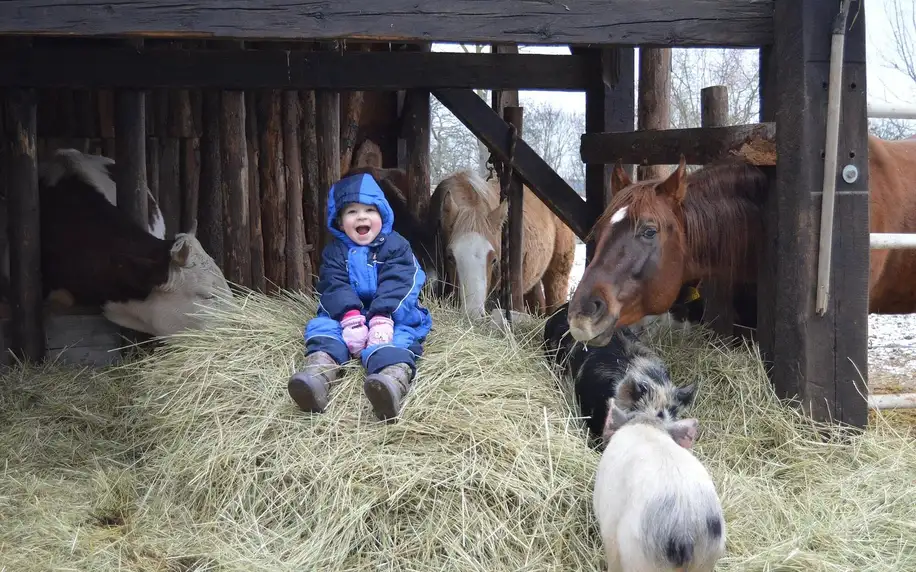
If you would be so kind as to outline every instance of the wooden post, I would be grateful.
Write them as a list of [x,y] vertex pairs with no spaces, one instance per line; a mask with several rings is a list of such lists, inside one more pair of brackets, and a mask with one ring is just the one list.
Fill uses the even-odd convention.
[[[777,202],[776,171],[775,167],[762,167],[768,178],[768,191],[765,203],[761,210],[761,221],[762,239],[758,245],[757,314],[757,325],[755,336],[766,368],[771,375],[775,343],[776,305],[776,293],[778,286],[775,275],[776,269]],[[777,68],[773,46],[760,48],[759,67],[759,121],[775,121],[777,109]]]
[[[593,54],[595,65],[594,73],[600,78],[594,87],[586,91],[586,132],[592,133],[596,132],[633,131],[635,126],[635,115],[634,102],[635,78],[634,49],[630,47],[618,47],[596,50],[580,51]],[[610,200],[610,176],[613,164],[588,164],[586,168],[585,193],[589,210],[596,213],[603,213]],[[586,261],[590,261],[594,251],[594,241],[586,245]],[[632,164],[623,166],[632,174]]]
[[[319,89],[316,93],[316,132],[318,175],[317,179],[318,189],[320,221],[326,220],[327,198],[330,188],[340,177],[340,105],[338,92]],[[318,233],[318,242],[315,246],[321,251],[326,244],[329,234],[325,224],[321,224]],[[336,42],[321,45],[323,50],[337,50]]]
[[302,118],[302,163],[304,171],[304,194],[303,201],[306,235],[306,239],[310,249],[311,267],[316,270],[320,262],[321,249],[320,245],[326,219],[321,208],[322,203],[327,195],[327,190],[320,190],[317,133],[317,97],[315,91],[307,91],[300,94]]
[[[403,113],[403,134],[406,144],[406,168],[408,180],[407,194],[411,212],[421,221],[427,212],[431,191],[429,167],[430,155],[430,92],[426,90],[407,90]],[[431,50],[431,43],[424,43],[418,46],[419,51],[427,52]]]
[[[659,48],[639,47],[638,130],[664,130],[669,128],[670,124],[671,70],[671,48]],[[667,177],[668,171],[665,165],[642,165],[637,168],[637,178],[641,180]]]
[[225,275],[228,281],[247,287],[251,286],[251,276],[247,150],[245,143],[245,104],[243,91],[223,91],[221,95],[220,138],[221,168],[221,186],[224,203],[224,247]]
[[225,251],[223,233],[224,222],[223,209],[224,202],[221,185],[220,104],[220,92],[216,90],[205,90],[203,94],[202,113],[201,162],[198,237],[203,247],[222,269],[224,267]]
[[[717,277],[706,280],[703,288],[704,308],[703,321],[711,324],[712,329],[718,334],[725,337],[733,336],[735,319],[734,304],[734,291],[731,277]],[[727,86],[709,86],[701,90],[701,127],[719,127],[728,125],[728,91]]]
[[303,183],[302,154],[300,142],[301,108],[298,91],[283,91],[282,122],[283,147],[286,179],[286,241],[284,246],[286,253],[286,265],[285,287],[293,291],[302,290],[310,286],[311,266],[307,251],[303,205]]
[[185,91],[179,95],[183,119],[181,123],[183,130],[181,144],[182,161],[181,168],[181,176],[183,193],[181,225],[180,229],[183,233],[189,231],[198,218],[201,168],[200,149],[201,118],[200,113],[200,92],[193,92]]
[[[245,94],[246,115],[246,145],[248,161],[248,184],[250,247],[252,289],[262,292],[267,292],[261,204],[261,187],[259,173],[260,154],[259,137],[259,123],[257,111],[256,92],[248,90]],[[279,286],[283,286],[282,281]]]
[[341,127],[341,134],[340,138],[341,150],[341,161],[340,168],[342,173],[350,169],[352,162],[352,157],[358,136],[360,119],[364,103],[364,91],[351,91],[346,94],[345,102],[341,106],[344,113],[344,118]]
[[11,89],[6,91],[6,112],[5,116],[7,160],[5,167],[8,199],[7,234],[9,249],[11,321],[11,351],[21,359],[39,361],[44,357],[46,342],[44,327],[41,263],[40,224],[40,208],[37,167],[37,116],[36,93],[31,89]]
[[269,90],[258,93],[260,161],[258,166],[262,188],[261,193],[261,214],[263,221],[264,245],[264,266],[268,291],[283,285],[286,281],[287,190],[284,169],[283,139],[281,129],[281,92],[277,90]]
[[827,89],[832,24],[839,10],[836,0],[775,0],[775,56],[778,80],[776,195],[774,204],[777,226],[774,261],[776,319],[773,348],[773,378],[779,395],[800,397],[803,408],[817,420],[834,420],[860,427],[867,425],[867,298],[869,263],[869,228],[864,11],[853,9],[847,25],[839,148],[841,157],[837,172],[850,163],[858,168],[858,178],[847,184],[838,172],[826,174],[837,179],[836,211],[831,276],[832,289],[828,311],[822,317],[815,312],[815,298],[823,157],[826,132]]
[[148,212],[146,159],[146,131],[145,94],[141,91],[118,90],[115,97],[115,129],[117,144],[115,158],[116,168],[117,206],[130,220],[144,229],[148,228]]
[[[518,312],[524,312],[523,268],[523,253],[522,249],[524,242],[523,214],[524,188],[520,178],[514,172],[509,185],[509,209],[507,221],[509,256],[508,255],[511,301],[511,309]],[[504,118],[507,123],[516,127],[518,139],[522,139],[523,127],[523,108],[518,106],[506,106],[504,110]]]
[[172,238],[180,229],[182,200],[181,183],[181,154],[179,137],[175,134],[180,128],[171,124],[177,119],[169,91],[165,90],[155,90],[156,111],[155,118],[156,131],[158,135],[159,151],[159,171],[158,175],[159,193],[159,206],[162,213],[166,229],[165,238]]

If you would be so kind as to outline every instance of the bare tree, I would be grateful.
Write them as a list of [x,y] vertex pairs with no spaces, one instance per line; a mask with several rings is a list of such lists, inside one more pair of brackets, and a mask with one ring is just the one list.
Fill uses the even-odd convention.
[[[916,94],[916,4],[911,0],[893,0],[886,5],[887,15],[891,30],[890,50],[882,50],[882,58],[886,66],[911,80],[907,86],[895,86],[894,92],[897,97],[905,97],[909,94]],[[887,140],[903,139],[916,135],[916,121],[884,118],[875,118],[868,121],[870,133]],[[904,89],[907,93],[901,93]]]
[[712,85],[726,85],[729,92],[729,103],[728,126],[756,122],[759,105],[759,62],[757,50],[678,48],[672,50],[671,77],[671,128],[699,127],[701,122],[700,107],[700,89]]

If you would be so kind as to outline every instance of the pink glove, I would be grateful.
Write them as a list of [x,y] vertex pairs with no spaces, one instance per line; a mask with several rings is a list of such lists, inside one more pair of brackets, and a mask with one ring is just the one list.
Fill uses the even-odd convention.
[[381,315],[375,315],[369,322],[368,346],[379,344],[384,344],[391,343],[393,336],[393,321],[388,317]]
[[357,356],[366,346],[369,331],[365,324],[365,317],[357,310],[352,310],[346,313],[340,322],[342,329],[342,337],[349,351],[352,356]]

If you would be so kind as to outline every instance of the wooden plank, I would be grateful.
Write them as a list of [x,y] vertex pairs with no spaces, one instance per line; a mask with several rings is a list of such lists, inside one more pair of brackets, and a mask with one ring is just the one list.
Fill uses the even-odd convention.
[[200,144],[200,170],[199,223],[197,236],[203,247],[217,263],[220,267],[224,269],[225,250],[223,236],[224,217],[223,212],[223,196],[221,188],[220,133],[220,92],[216,90],[205,90],[202,95],[202,136]]
[[294,3],[283,0],[264,0],[254,9],[248,1],[198,0],[193,3],[138,3],[127,0],[113,0],[103,3],[85,0],[50,3],[37,0],[13,0],[0,3],[0,34],[119,35],[194,38],[220,36],[247,39],[342,39],[396,41],[460,41],[480,43],[505,42],[538,44],[593,43],[637,45],[646,44],[698,46],[759,46],[771,43],[773,36],[773,1],[758,0],[655,0],[652,4],[627,0],[571,0],[537,3],[537,10],[524,0],[490,0],[483,5],[477,0],[426,0],[421,6],[414,0],[376,0],[369,5],[363,0],[338,0],[330,4]]
[[[776,173],[775,167],[762,167],[768,178],[768,192],[761,210],[762,238],[758,245],[757,314],[757,326],[755,335],[764,365],[768,373],[772,376],[775,341],[776,307],[776,292],[779,286],[776,278],[778,223]],[[777,103],[777,66],[773,46],[760,49],[759,96],[759,122],[776,121]]]
[[[856,384],[851,381],[866,371],[867,349],[866,324],[867,314],[868,232],[867,176],[850,185],[840,182],[832,264],[833,284],[842,284],[833,294],[829,312],[820,317],[815,310],[815,295],[820,201],[826,121],[827,84],[829,65],[830,27],[839,7],[833,0],[778,0],[775,54],[778,75],[777,120],[781,135],[776,142],[780,159],[776,169],[776,220],[778,227],[775,250],[776,312],[773,351],[773,380],[780,396],[799,396],[802,408],[817,420],[835,420],[863,427],[867,416],[867,400],[855,394]],[[852,65],[863,49],[862,13],[857,14],[850,39],[853,43],[846,59],[846,78],[855,77],[856,88],[850,89],[844,78],[844,116],[850,119],[842,122],[843,152],[857,152],[856,163],[861,173],[867,166],[865,123],[864,68]]]
[[300,128],[302,111],[298,91],[283,91],[282,112],[283,161],[285,165],[286,182],[285,212],[286,240],[285,244],[286,262],[285,288],[295,291],[303,290],[310,284],[311,266],[307,251],[303,205],[303,176]]
[[[510,281],[510,309],[519,312],[524,311],[523,270],[523,262],[524,228],[523,224],[524,190],[522,182],[513,169],[508,188],[509,211],[506,223],[507,229],[507,244],[503,245],[508,247],[508,257],[504,257],[509,267],[508,277]],[[518,106],[507,106],[504,110],[504,117],[507,124],[515,126],[519,140],[523,135],[523,108]]]
[[273,90],[258,93],[258,114],[260,157],[259,170],[261,185],[261,214],[263,223],[264,245],[264,266],[268,290],[273,291],[274,285],[281,286],[286,282],[287,193],[284,172],[283,138],[281,128],[281,92]]
[[245,114],[244,91],[223,91],[221,95],[221,105],[220,124],[221,186],[223,199],[224,235],[224,271],[227,281],[250,288],[251,282],[248,177],[248,166],[245,133]]
[[[597,81],[595,85],[585,92],[585,127],[587,133],[605,132],[612,131],[618,132],[633,131],[635,122],[635,108],[634,104],[635,74],[634,49],[627,47],[617,47],[597,50],[575,50],[575,53],[581,53],[589,56],[592,61],[591,69]],[[610,200],[610,177],[614,162],[587,164],[585,168],[585,195],[589,211],[598,215],[602,214]],[[590,261],[595,247],[594,241],[588,241],[586,245],[586,262]],[[632,174],[632,165],[625,165],[624,168]]]
[[311,249],[310,256],[312,269],[318,269],[321,253],[320,244],[327,218],[322,210],[322,205],[326,200],[327,190],[321,191],[319,180],[319,168],[317,134],[317,97],[314,91],[300,92],[300,101],[303,120],[301,137],[302,143],[302,162],[304,173],[304,191],[303,204],[305,221],[306,239]]
[[193,227],[197,220],[199,205],[200,173],[200,143],[198,137],[189,137],[181,139],[181,177],[183,194],[182,199],[182,214],[180,232],[187,232]]
[[625,163],[649,164],[677,164],[682,153],[688,163],[701,165],[729,155],[741,155],[754,165],[775,166],[776,154],[768,151],[775,148],[776,125],[772,123],[753,124],[710,128],[691,128],[660,131],[640,131],[628,133],[586,133],[581,137],[580,156],[585,163],[613,163],[620,159]]
[[[406,157],[406,169],[408,181],[408,194],[410,211],[420,220],[427,213],[431,190],[431,184],[429,168],[430,158],[430,91],[422,89],[407,90],[402,117],[407,156]],[[431,45],[427,43],[417,48],[427,51],[431,49]]]
[[260,154],[259,137],[259,122],[255,92],[250,91],[245,93],[246,115],[246,148],[248,159],[248,188],[249,210],[250,249],[252,289],[262,292],[267,292],[261,204],[261,189],[259,173]]
[[[638,119],[637,127],[640,131],[647,130],[667,130],[670,126],[671,74],[671,48],[662,48],[640,47],[639,52]],[[669,174],[666,165],[650,165],[637,167],[637,180],[664,178]]]
[[[112,87],[129,89],[162,88],[206,88],[215,84],[230,89],[281,89],[382,90],[448,88],[580,90],[590,86],[587,60],[577,56],[540,54],[472,54],[441,52],[319,52],[300,49],[287,51],[274,49],[236,51],[215,49],[142,50],[76,46],[5,50],[0,55],[0,87]],[[226,74],[224,69],[233,69],[233,74]]]
[[[315,245],[321,253],[330,236],[326,226],[327,194],[331,186],[340,179],[340,99],[338,91],[317,90],[315,108],[315,133],[317,149],[317,190],[320,202],[318,212],[322,223],[318,232],[319,240]],[[333,42],[320,46],[321,50],[332,51],[338,49]]]
[[46,345],[43,318],[40,230],[40,208],[37,166],[37,106],[35,90],[7,90],[6,95],[4,125],[6,132],[6,164],[4,168],[8,204],[7,231],[9,250],[11,318],[11,351],[21,359],[39,361],[44,357]]
[[[733,281],[731,277],[723,278],[715,277],[704,281],[703,294],[704,304],[703,321],[711,324],[712,330],[724,337],[731,337],[734,332],[734,325],[735,317]],[[709,86],[701,90],[701,126],[709,128],[726,126],[728,121],[728,91],[727,86]]]
[[[594,221],[600,213],[592,212],[570,186],[523,140],[519,140],[516,146],[514,159],[516,168],[525,185],[583,240]],[[479,97],[472,90],[434,90],[433,95],[444,105],[471,131],[481,140],[502,160],[507,160],[508,125]]]
[[115,180],[117,189],[117,207],[132,221],[142,228],[148,228],[148,210],[146,162],[146,97],[142,91],[128,91],[120,90],[115,93],[115,129],[117,144],[114,158],[116,166]]

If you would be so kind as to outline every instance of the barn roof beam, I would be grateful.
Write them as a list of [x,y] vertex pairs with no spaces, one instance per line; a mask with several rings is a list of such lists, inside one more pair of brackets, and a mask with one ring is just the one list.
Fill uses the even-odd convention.
[[66,87],[142,89],[155,88],[292,89],[381,90],[452,88],[560,90],[583,91],[597,81],[586,57],[575,55],[433,53],[425,52],[324,52],[300,50],[286,50],[138,49],[107,47],[54,46],[0,51],[0,87]]
[[589,164],[611,164],[620,160],[625,164],[654,165],[672,165],[678,163],[682,153],[688,164],[703,165],[730,155],[740,156],[750,163],[759,166],[774,166],[776,162],[775,122],[721,127],[707,127],[650,131],[595,133],[586,133],[580,137],[580,155],[583,162]]
[[[585,202],[528,144],[522,139],[518,139],[514,151],[513,166],[525,185],[543,202],[579,237],[584,240],[599,213],[590,212]],[[470,89],[433,90],[433,95],[446,107],[501,160],[508,160],[509,126],[482,98]]]
[[654,0],[646,3],[629,0],[571,0],[538,3],[535,10],[526,0],[425,0],[419,4],[416,0],[339,0],[319,3],[282,0],[191,0],[184,2],[138,2],[131,0],[48,2],[44,0],[12,0],[0,2],[0,34],[17,34],[154,37],[313,40],[345,39],[408,42],[412,41],[543,44],[592,44],[756,47],[773,43],[774,0]]

